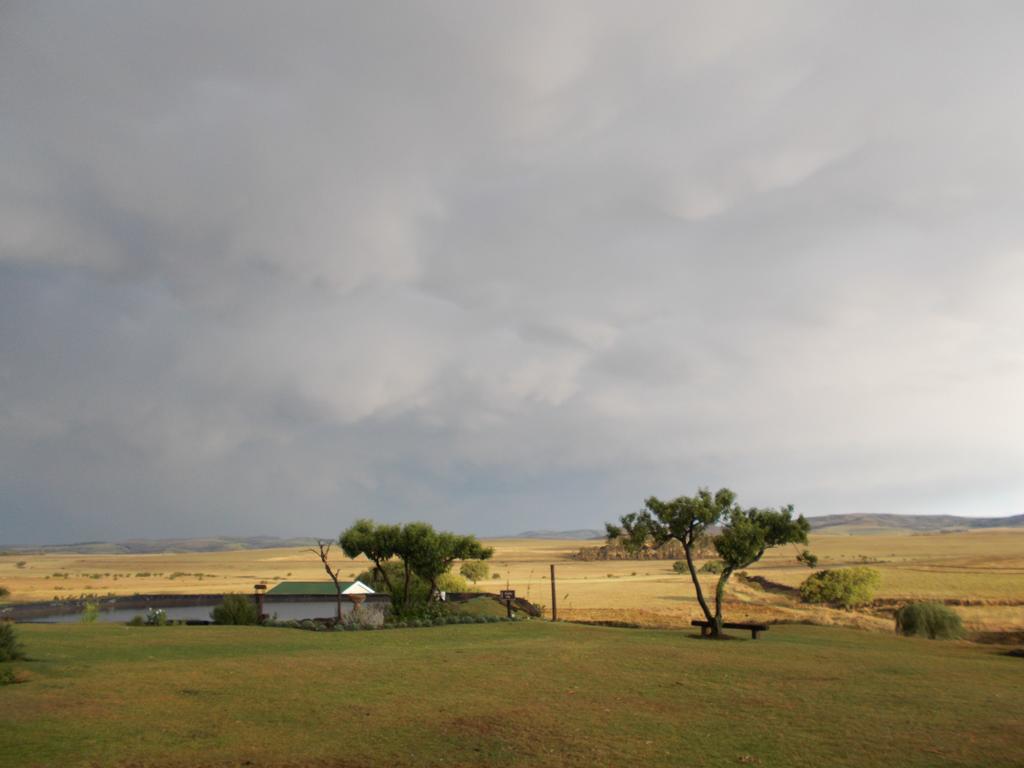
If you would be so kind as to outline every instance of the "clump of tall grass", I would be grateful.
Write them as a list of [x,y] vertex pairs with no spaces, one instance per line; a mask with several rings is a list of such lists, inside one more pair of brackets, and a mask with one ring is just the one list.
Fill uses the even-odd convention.
[[99,607],[95,602],[89,601],[85,603],[80,619],[80,622],[84,624],[93,623],[96,621],[99,616]]
[[897,611],[895,619],[897,633],[909,636],[916,635],[925,636],[931,639],[954,639],[963,636],[962,620],[956,612],[943,604],[926,602],[909,603]]

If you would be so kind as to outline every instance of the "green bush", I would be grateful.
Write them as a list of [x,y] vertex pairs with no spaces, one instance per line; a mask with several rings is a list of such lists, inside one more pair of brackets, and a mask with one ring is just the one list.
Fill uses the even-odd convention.
[[253,625],[258,623],[259,619],[258,608],[251,597],[238,594],[226,594],[220,606],[215,607],[211,613],[211,617],[215,624],[230,625]]
[[4,586],[0,586],[0,598],[5,598],[9,596],[10,592],[8,588]]
[[801,584],[800,589],[801,598],[806,602],[836,605],[848,609],[863,605],[870,601],[880,581],[880,574],[875,570],[863,567],[825,570],[814,573]]
[[0,621],[0,662],[5,661],[11,661],[25,658],[24,649],[18,639],[12,622],[4,621]]
[[704,563],[699,569],[699,573],[718,574],[722,572],[723,567],[721,562],[716,560],[712,560]]
[[931,639],[954,639],[963,636],[962,620],[956,612],[947,606],[937,603],[919,602],[906,605],[897,611],[895,619],[897,632],[907,636],[918,635],[925,636]]

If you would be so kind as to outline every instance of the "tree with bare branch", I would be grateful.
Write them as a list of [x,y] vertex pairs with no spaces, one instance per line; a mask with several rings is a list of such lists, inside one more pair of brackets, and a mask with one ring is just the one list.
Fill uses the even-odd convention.
[[326,572],[329,576],[334,584],[336,591],[336,605],[337,613],[336,618],[339,623],[342,619],[342,588],[339,580],[340,568],[332,568],[329,562],[329,554],[332,546],[331,542],[318,539],[317,542],[318,549],[311,548],[308,550],[318,555],[323,565]]

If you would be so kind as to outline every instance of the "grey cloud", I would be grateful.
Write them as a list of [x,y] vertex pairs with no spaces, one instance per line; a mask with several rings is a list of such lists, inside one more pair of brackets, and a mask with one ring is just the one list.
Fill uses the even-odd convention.
[[1009,513],[1020,511],[1024,376],[1024,243],[1017,213],[1024,202],[1024,107],[1016,96],[1021,9],[1014,3],[786,4],[519,4],[515,8],[344,4],[125,3],[4,5],[0,24],[0,540],[18,542],[141,535],[332,532],[358,515],[431,521],[482,533],[595,524],[634,507],[642,497],[728,483],[750,504],[795,503],[803,513],[878,511]]

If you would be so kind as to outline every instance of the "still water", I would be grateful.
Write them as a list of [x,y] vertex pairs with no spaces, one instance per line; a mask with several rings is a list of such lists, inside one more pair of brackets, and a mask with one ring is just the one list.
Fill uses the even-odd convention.
[[[336,601],[279,602],[266,601],[264,609],[268,615],[279,620],[293,620],[324,618],[333,618],[336,614]],[[214,606],[208,605],[178,605],[161,608],[170,620],[210,620],[210,614]],[[119,608],[104,610],[101,604],[97,621],[126,623],[136,616],[146,617],[146,609],[142,608],[129,609]],[[81,613],[67,613],[32,618],[31,622],[58,623],[78,623],[81,618]],[[352,610],[352,604],[345,600],[342,605],[343,614]]]

